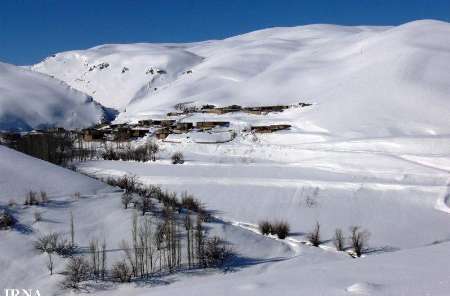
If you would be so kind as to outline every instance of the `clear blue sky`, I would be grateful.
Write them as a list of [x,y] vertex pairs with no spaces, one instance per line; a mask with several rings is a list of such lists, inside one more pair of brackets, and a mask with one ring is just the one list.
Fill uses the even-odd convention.
[[70,0],[0,0],[0,61],[22,65],[35,63],[53,53],[68,50],[86,48],[106,43],[155,42],[182,42],[224,38],[230,36],[263,28],[278,26],[291,26],[315,23],[329,23],[347,25],[395,25],[418,19],[438,19],[450,22],[450,0],[312,0],[308,1],[294,0],[174,0]]

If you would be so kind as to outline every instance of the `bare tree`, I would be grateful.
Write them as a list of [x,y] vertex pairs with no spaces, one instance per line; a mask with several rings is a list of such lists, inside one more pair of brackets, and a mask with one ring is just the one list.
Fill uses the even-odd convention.
[[345,239],[343,233],[341,229],[336,229],[335,231],[335,235],[333,241],[333,242],[335,246],[338,251],[343,251],[345,247]]
[[201,219],[198,215],[197,217],[195,229],[196,250],[197,261],[200,267],[206,267],[205,254],[205,238],[204,231]]
[[36,192],[32,191],[29,191],[26,196],[25,199],[24,205],[39,205],[39,200]]
[[75,236],[74,221],[73,212],[70,212],[70,227],[71,243],[72,247],[76,246],[75,245]]
[[34,245],[35,249],[40,251],[43,252],[51,253],[55,251],[57,247],[59,239],[60,238],[58,233],[54,232],[55,233],[51,233],[44,235],[40,236],[34,243]]
[[100,272],[99,251],[98,240],[96,239],[92,239],[89,243],[90,259],[91,259],[90,263],[90,267],[92,275],[96,278],[99,276]]
[[127,209],[129,205],[133,198],[132,193],[128,191],[125,191],[122,195],[121,200],[125,210],[126,209]]
[[351,234],[351,243],[355,253],[357,257],[359,257],[363,254],[367,247],[367,243],[370,236],[369,232],[365,230],[363,231],[359,229],[361,228],[357,226],[353,226],[350,228]]
[[146,212],[150,212],[152,209],[153,205],[152,203],[150,194],[144,194],[140,196],[140,199],[139,206],[142,212],[142,215],[145,215]]
[[103,281],[105,279],[106,269],[107,264],[106,263],[107,258],[106,253],[106,240],[104,239],[102,244],[101,247],[101,277]]
[[120,244],[120,247],[125,254],[126,259],[130,265],[131,267],[131,272],[132,274],[136,274],[135,269],[136,269],[135,264],[134,256],[132,252],[132,250],[129,245],[125,240],[122,240]]
[[186,245],[187,249],[188,267],[190,268],[192,266],[193,254],[192,240],[194,239],[193,236],[193,228],[192,221],[190,216],[190,212],[188,212],[184,220],[184,224],[186,231],[186,235],[187,241]]
[[317,247],[321,244],[320,231],[320,226],[319,222],[316,222],[316,224],[314,230],[309,233],[308,233],[307,237],[309,241],[310,241],[313,246]]
[[49,201],[48,198],[47,193],[44,191],[40,191],[40,197],[43,204],[49,203],[47,202]]
[[132,225],[132,229],[131,231],[133,248],[134,258],[134,268],[133,272],[135,277],[139,276],[138,275],[138,239],[137,241],[138,236],[137,217],[136,213],[133,213]]
[[51,253],[46,253],[48,254],[48,258],[47,267],[50,273],[50,275],[53,275],[53,268],[54,264],[53,262],[52,253],[50,252]]

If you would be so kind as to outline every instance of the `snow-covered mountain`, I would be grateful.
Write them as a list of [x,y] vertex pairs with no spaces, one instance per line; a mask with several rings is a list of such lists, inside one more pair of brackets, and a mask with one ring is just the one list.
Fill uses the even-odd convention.
[[306,113],[288,119],[308,132],[312,128],[338,135],[347,135],[351,137],[409,135],[431,135],[450,132],[450,127],[447,123],[450,116],[450,24],[431,20],[422,20],[395,27],[348,27],[328,25],[313,25],[288,28],[273,28],[254,32],[222,40],[183,44],[151,44],[105,45],[89,49],[59,53],[32,67],[33,70],[53,75],[74,87],[87,93],[106,106],[126,108],[126,112],[120,113],[119,120],[131,120],[151,114],[172,110],[175,103],[186,102],[209,103],[221,105],[238,104],[243,105],[287,104],[303,101],[315,103],[316,107]]
[[12,131],[30,130],[36,128],[48,126],[59,126],[67,128],[76,128],[89,126],[100,121],[105,116],[105,112],[101,105],[97,103],[90,97],[72,88],[63,82],[43,74],[34,72],[27,69],[0,62],[0,130]]

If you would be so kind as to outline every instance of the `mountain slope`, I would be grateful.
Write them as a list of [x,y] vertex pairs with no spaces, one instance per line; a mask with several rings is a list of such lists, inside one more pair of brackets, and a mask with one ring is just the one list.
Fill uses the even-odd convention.
[[103,45],[86,50],[65,52],[48,58],[41,63],[33,66],[33,70],[53,75],[74,87],[92,96],[99,102],[108,107],[123,108],[134,97],[174,80],[187,69],[201,62],[202,58],[184,49],[185,46],[175,46],[160,44],[133,44],[131,45]]
[[102,107],[91,98],[73,89],[66,84],[51,77],[22,68],[0,62],[0,130],[12,131],[28,130],[48,126],[61,126],[67,128],[76,128],[89,126],[100,121],[105,115]]
[[0,145],[0,182],[1,186],[0,195],[0,202],[6,203],[10,199],[16,198],[21,202],[29,190],[38,191],[45,191],[50,195],[70,195],[79,192],[83,194],[93,194],[101,189],[108,188],[105,184],[90,178],[60,167],[45,161],[40,160]]
[[[450,113],[448,94],[450,90],[450,24],[437,21],[426,20],[412,22],[396,27],[347,27],[327,25],[315,25],[287,28],[275,28],[258,31],[222,40],[187,44],[157,44],[105,45],[86,50],[61,53],[34,66],[33,69],[53,75],[90,94],[105,105],[126,107],[126,111],[119,115],[119,120],[125,121],[173,110],[174,105],[181,102],[211,103],[221,105],[241,104],[246,105],[289,104],[304,101],[315,103],[313,110],[286,118],[304,131],[318,130],[335,135],[351,137],[410,135],[430,135],[450,133],[450,127],[447,123]],[[154,74],[146,73],[152,69]]]

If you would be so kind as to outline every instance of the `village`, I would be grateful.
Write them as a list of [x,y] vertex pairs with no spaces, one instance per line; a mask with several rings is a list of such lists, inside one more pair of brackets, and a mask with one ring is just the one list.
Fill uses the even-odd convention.
[[[136,123],[101,123],[91,127],[79,130],[66,130],[61,127],[54,127],[45,129],[41,129],[26,133],[0,133],[0,142],[11,145],[20,139],[27,139],[31,142],[47,135],[62,135],[73,141],[89,143],[92,142],[111,142],[122,143],[141,138],[149,135],[159,140],[171,142],[168,138],[171,135],[179,135],[195,131],[201,133],[211,132],[214,129],[221,129],[221,131],[230,131],[230,122],[223,120],[210,120],[186,121],[184,119],[195,113],[211,114],[220,116],[225,114],[239,112],[255,115],[266,115],[273,112],[282,112],[287,109],[292,108],[300,108],[312,105],[308,103],[299,103],[295,105],[281,105],[250,107],[242,107],[238,105],[232,105],[224,107],[217,107],[213,105],[205,105],[196,108],[183,105],[175,106],[176,112],[171,112],[167,113],[165,118],[152,119],[150,118],[140,120]],[[268,125],[252,125],[242,131],[253,133],[270,133],[290,129],[292,125],[286,124],[272,124]]]
[[[222,115],[235,112],[242,112],[255,115],[265,115],[272,112],[281,112],[295,106],[282,105],[251,107],[242,107],[238,105],[233,105],[225,107],[216,107],[213,105],[204,105],[199,108],[183,106],[176,106],[177,112],[170,112],[165,115],[168,117],[161,119],[143,119],[134,124],[127,123],[119,124],[101,124],[91,128],[82,130],[83,140],[87,142],[94,141],[124,141],[135,138],[140,138],[149,134],[160,140],[165,140],[170,134],[181,134],[193,131],[202,132],[206,132],[216,128],[230,128],[230,122],[221,120],[183,121],[187,116],[196,113]],[[272,124],[266,125],[249,126],[248,131],[254,133],[270,133],[291,128],[290,124]],[[312,105],[308,103],[300,103],[294,107],[306,107]]]

